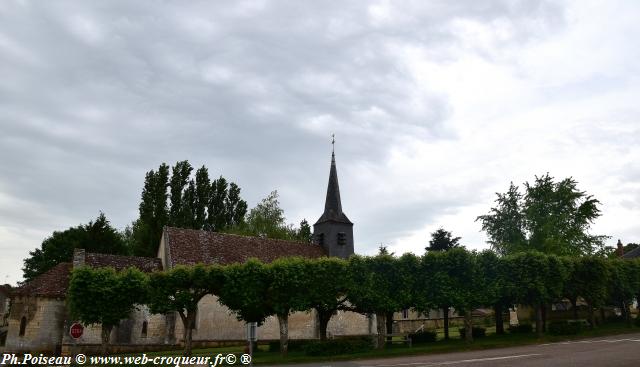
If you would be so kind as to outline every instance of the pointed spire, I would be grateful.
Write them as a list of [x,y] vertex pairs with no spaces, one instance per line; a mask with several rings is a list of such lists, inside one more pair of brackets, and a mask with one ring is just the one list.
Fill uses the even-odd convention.
[[345,223],[351,223],[342,210],[340,195],[335,157],[335,135],[332,133],[332,153],[330,171],[329,180],[327,190],[324,213],[317,222],[318,223],[330,220]]

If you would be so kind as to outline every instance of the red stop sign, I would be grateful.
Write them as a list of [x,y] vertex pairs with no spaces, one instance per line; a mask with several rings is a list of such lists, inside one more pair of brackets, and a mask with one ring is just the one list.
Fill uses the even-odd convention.
[[74,323],[70,328],[70,336],[75,339],[77,339],[81,337],[83,333],[84,328],[81,324],[77,323]]

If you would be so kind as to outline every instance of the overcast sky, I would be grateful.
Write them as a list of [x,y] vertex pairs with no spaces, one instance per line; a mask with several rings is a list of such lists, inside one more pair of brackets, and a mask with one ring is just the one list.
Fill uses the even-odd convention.
[[322,212],[329,170],[332,132],[336,134],[336,153],[343,208],[353,223],[357,253],[373,254],[382,242],[395,252],[423,253],[430,233],[441,226],[455,233],[468,248],[486,248],[486,238],[474,218],[489,211],[497,192],[505,192],[510,181],[520,184],[546,172],[557,178],[574,177],[581,188],[602,201],[602,215],[593,227],[593,233],[612,235],[608,243],[640,241],[640,41],[640,3],[632,1],[351,1],[249,1],[220,2],[96,1],[0,1],[0,283],[20,281],[22,260],[53,231],[88,222],[102,210],[118,229],[135,220],[145,172],[163,163],[187,159],[196,167],[206,165],[213,177],[221,175],[238,183],[250,207],[277,188],[288,222],[297,223],[305,217],[313,224]]

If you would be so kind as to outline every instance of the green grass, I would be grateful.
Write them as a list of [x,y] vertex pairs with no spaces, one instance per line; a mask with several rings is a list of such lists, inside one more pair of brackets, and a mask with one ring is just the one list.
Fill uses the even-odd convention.
[[[472,343],[468,343],[460,339],[457,327],[450,328],[450,340],[443,340],[444,330],[438,329],[439,340],[435,342],[415,345],[411,347],[400,344],[389,345],[384,349],[352,354],[327,357],[309,357],[302,351],[291,351],[285,359],[276,352],[268,352],[268,345],[260,345],[258,350],[254,355],[254,364],[284,364],[308,362],[315,362],[377,358],[394,357],[406,355],[420,355],[500,348],[579,339],[610,335],[639,332],[640,328],[630,328],[624,323],[610,323],[593,330],[587,330],[577,335],[567,336],[557,336],[545,335],[541,338],[537,337],[535,333],[527,334],[515,334],[495,335],[495,327],[487,327],[487,337],[479,338]],[[244,346],[196,349],[192,352],[195,357],[203,355],[214,356],[219,353],[223,354],[234,353],[238,355],[244,352]],[[162,356],[181,355],[181,349],[159,352],[147,352],[147,356]]]

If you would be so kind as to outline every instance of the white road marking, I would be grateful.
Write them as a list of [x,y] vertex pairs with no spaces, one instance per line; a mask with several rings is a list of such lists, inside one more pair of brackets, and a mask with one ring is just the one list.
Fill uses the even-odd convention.
[[479,362],[511,359],[524,358],[528,357],[539,356],[542,354],[527,354],[525,355],[517,355],[509,356],[493,357],[472,359],[451,361],[433,362],[417,362],[413,363],[393,364],[367,366],[362,367],[392,367],[413,366],[422,367],[435,366],[448,365]]
[[640,339],[602,339],[600,340],[593,340],[571,341],[564,342],[548,343],[538,345],[540,346],[565,345],[576,344],[581,344],[604,343],[611,343],[626,342],[624,341],[631,342],[640,342]]

